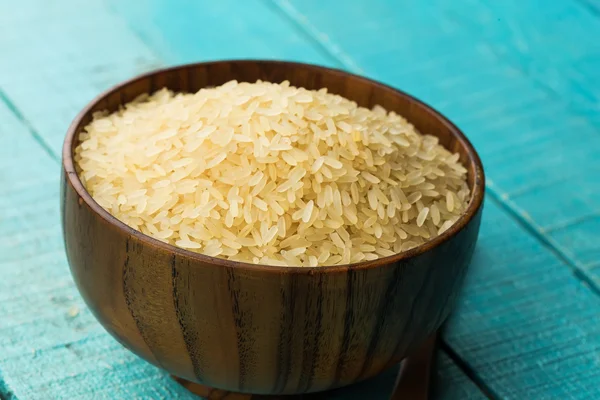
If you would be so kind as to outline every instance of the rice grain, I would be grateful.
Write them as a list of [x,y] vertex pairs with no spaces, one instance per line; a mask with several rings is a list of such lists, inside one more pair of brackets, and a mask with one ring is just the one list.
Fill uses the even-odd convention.
[[466,180],[467,169],[459,163],[459,154],[453,154],[439,144],[438,138],[420,133],[404,117],[377,106],[370,110],[326,90],[312,91],[291,86],[288,82],[277,84],[267,82],[243,83],[232,81],[219,87],[204,89],[192,94],[176,94],[164,89],[139,98],[112,114],[98,113],[80,135],[80,143],[75,150],[75,159],[81,180],[94,199],[109,212],[129,226],[164,242],[206,255],[253,263],[287,266],[320,266],[373,260],[413,248],[450,228],[466,210],[470,195]]

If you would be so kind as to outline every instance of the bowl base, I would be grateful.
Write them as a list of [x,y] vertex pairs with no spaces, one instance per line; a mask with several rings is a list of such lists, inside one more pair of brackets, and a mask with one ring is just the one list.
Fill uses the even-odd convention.
[[[415,353],[403,360],[397,376],[396,383],[390,399],[393,400],[400,399],[423,400],[427,399],[429,395],[430,380],[433,368],[434,355],[437,342],[437,333],[428,338],[425,342]],[[308,394],[290,395],[260,395],[231,392],[213,388],[193,382],[174,376],[171,377],[188,390],[193,393],[207,400],[271,400],[320,399],[324,399],[324,392]]]
[[196,383],[174,376],[172,378],[193,394],[197,395],[207,400],[219,400],[223,399],[232,400],[289,400],[306,398],[306,395],[261,395],[242,393],[231,392],[219,389],[212,388],[207,386]]

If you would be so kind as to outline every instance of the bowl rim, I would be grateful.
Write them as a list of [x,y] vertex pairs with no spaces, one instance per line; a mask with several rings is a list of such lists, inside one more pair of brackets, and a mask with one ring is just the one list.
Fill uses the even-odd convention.
[[[79,197],[90,209],[107,223],[142,242],[168,252],[189,258],[202,264],[219,265],[225,267],[281,273],[308,274],[342,272],[365,269],[392,264],[414,258],[440,245],[455,236],[466,227],[471,220],[476,216],[483,204],[485,187],[485,176],[482,162],[474,147],[461,130],[441,113],[428,104],[405,92],[376,80],[338,69],[319,65],[299,62],[261,59],[229,59],[223,60],[181,64],[165,68],[155,69],[118,83],[96,96],[79,112],[69,126],[62,148],[62,166],[65,178],[71,185]],[[355,79],[402,97],[426,109],[436,118],[443,123],[466,151],[469,167],[474,166],[473,188],[467,209],[449,229],[432,239],[407,251],[369,261],[355,263],[313,267],[281,266],[240,262],[206,255],[188,250],[160,241],[129,226],[112,215],[95,201],[83,185],[75,169],[73,153],[73,142],[77,135],[79,125],[90,110],[112,93],[153,75],[175,70],[222,64],[252,65],[258,63],[281,67],[298,67]]]

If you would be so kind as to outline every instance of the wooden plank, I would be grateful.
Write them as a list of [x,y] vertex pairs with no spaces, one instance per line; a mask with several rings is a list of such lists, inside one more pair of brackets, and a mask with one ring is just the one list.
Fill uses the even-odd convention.
[[600,378],[600,361],[597,356],[600,345],[600,327],[596,321],[600,300],[592,291],[576,279],[560,260],[545,250],[535,238],[526,234],[515,222],[508,220],[496,203],[488,200],[477,251],[474,257],[472,271],[463,297],[444,339],[486,383],[492,392],[501,398],[514,399],[529,398],[533,399],[558,398],[591,399],[600,397],[600,388],[597,383]]
[[[60,143],[66,126],[76,111],[97,92],[130,75],[163,63],[145,40],[158,41],[156,32],[174,32],[179,25],[194,26],[195,15],[183,12],[164,14],[166,2],[155,2],[159,19],[157,27],[138,26],[138,33],[131,31],[120,15],[100,1],[79,2],[63,0],[60,6],[50,2],[27,0],[19,10],[0,6],[0,49],[8,61],[0,64],[0,89],[4,96],[0,105],[0,171],[9,171],[9,175],[0,174],[0,273],[0,390],[2,398],[39,399],[64,399],[192,398],[163,372],[142,361],[124,349],[105,333],[82,302],[70,277],[62,245],[58,212],[58,164]],[[203,10],[208,11],[202,34],[192,37],[180,54],[190,57],[223,57],[247,51],[248,56],[302,58],[307,61],[327,63],[326,56],[315,50],[295,31],[270,11],[245,9],[227,24],[219,24],[218,28],[227,33],[213,46],[198,46],[205,34],[215,31],[214,19],[227,10],[205,2]],[[438,384],[440,399],[482,399],[481,393],[447,357],[441,355]],[[394,376],[389,373],[372,382],[381,393],[391,390]],[[244,26],[243,17],[251,12],[269,15],[270,26],[260,19]],[[337,398],[349,398],[352,388],[331,395]],[[372,391],[372,385],[363,384],[357,393]],[[148,3],[130,3],[139,11]],[[201,53],[191,53],[196,49],[210,49]],[[157,54],[166,51],[157,44]],[[45,40],[53,42],[50,49]],[[225,48],[230,53],[218,53]],[[231,42],[239,34],[239,40]]]
[[118,0],[106,0],[111,8],[128,21],[130,27],[170,64],[188,63],[208,60],[242,58],[281,59],[331,65],[336,65],[336,60],[325,52],[309,43],[301,32],[294,28],[272,8],[268,6],[268,2],[257,0],[251,1],[224,0],[216,2],[189,0],[168,1],[164,0],[129,0],[125,2]]
[[593,112],[594,108],[593,104],[600,100],[597,66],[600,43],[597,39],[600,28],[599,14],[587,0],[563,0],[550,2],[534,1],[523,3],[513,0],[501,3],[477,0],[469,2],[468,7],[452,7],[452,16],[455,21],[468,29],[481,32],[478,36],[494,54],[514,66],[522,73],[550,92],[565,97],[574,109]]
[[[584,219],[578,220],[569,225],[563,226],[555,230],[550,233],[553,238],[563,244],[577,255],[577,259],[583,263],[585,267],[592,267],[600,264],[600,247],[598,244],[598,232],[600,232],[600,209],[597,214]],[[594,271],[595,278],[600,278],[600,276]]]
[[[433,381],[434,385],[432,396],[436,400],[447,399],[474,400],[482,400],[490,398],[482,392],[464,373],[461,369],[457,368],[455,363],[446,353],[442,352],[438,357],[437,362],[438,371]],[[365,396],[359,399],[365,399],[369,397]]]
[[79,110],[98,93],[119,81],[152,68],[161,64],[156,56],[128,27],[124,19],[112,13],[102,0],[79,1],[75,0],[47,1],[23,0],[17,8],[7,3],[0,4],[0,48],[3,52],[0,68],[0,88],[45,142],[56,154],[60,154],[60,149],[67,126]]

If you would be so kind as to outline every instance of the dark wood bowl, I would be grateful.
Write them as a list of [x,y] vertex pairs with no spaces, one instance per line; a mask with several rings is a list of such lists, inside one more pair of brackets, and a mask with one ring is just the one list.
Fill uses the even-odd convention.
[[[479,157],[460,130],[432,108],[406,94],[377,82],[341,71],[296,63],[268,61],[221,61],[182,66],[153,72],[120,84],[92,101],[74,120],[64,141],[61,198],[63,232],[69,264],[80,293],[100,323],[123,345],[144,359],[181,378],[230,391],[263,394],[314,392],[347,385],[372,376],[400,361],[434,332],[448,316],[458,295],[477,240],[484,195],[484,173]],[[459,154],[467,168],[472,197],[466,214],[446,232],[427,243],[404,253],[360,264],[314,268],[261,266],[234,262],[206,256],[165,244],[128,227],[97,204],[84,188],[75,170],[73,155],[80,131],[89,123],[94,112],[104,110],[114,111],[139,95],[166,87],[176,91],[196,91],[203,87],[219,85],[233,79],[252,82],[258,79],[277,82],[288,80],[294,85],[312,89],[326,88],[368,107],[378,104],[403,115],[422,132],[438,136],[443,145]]]

